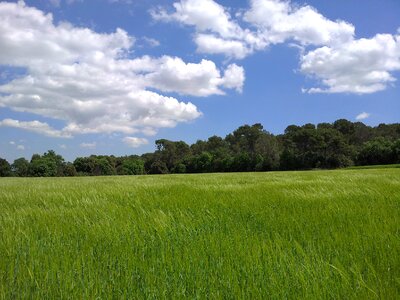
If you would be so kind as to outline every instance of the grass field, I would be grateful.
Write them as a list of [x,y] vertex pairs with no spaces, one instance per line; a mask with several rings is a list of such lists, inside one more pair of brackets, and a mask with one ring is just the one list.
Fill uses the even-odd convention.
[[115,177],[0,179],[0,299],[26,298],[51,299],[69,298],[84,299],[158,298],[181,299],[203,298],[232,299],[300,298],[313,299],[395,299],[400,297],[400,169],[389,169],[223,174]]

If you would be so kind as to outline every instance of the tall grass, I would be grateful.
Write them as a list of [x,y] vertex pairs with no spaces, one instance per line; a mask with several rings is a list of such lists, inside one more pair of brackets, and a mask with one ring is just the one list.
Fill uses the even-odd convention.
[[55,299],[65,298],[88,299],[156,298],[183,299],[192,298],[235,299],[298,298],[372,299],[377,298],[394,299],[400,296],[400,169],[361,170],[190,175],[115,177],[0,179],[0,299],[26,298]]

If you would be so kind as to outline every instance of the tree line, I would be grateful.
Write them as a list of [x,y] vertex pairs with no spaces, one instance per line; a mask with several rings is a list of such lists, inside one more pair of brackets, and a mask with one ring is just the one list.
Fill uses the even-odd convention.
[[161,139],[155,141],[156,150],[152,153],[147,153],[140,156],[134,155],[118,157],[111,155],[92,155],[88,157],[78,157],[72,162],[66,162],[62,156],[50,150],[42,155],[34,154],[29,162],[24,158],[17,158],[11,165],[7,160],[0,158],[0,176],[37,177],[68,176],[129,175],[181,173],[234,172],[285,170],[330,169],[346,167],[354,165],[367,165],[400,163],[400,124],[381,124],[375,127],[368,126],[361,122],[351,122],[343,118],[332,123],[308,124],[301,126],[291,125],[287,127],[283,134],[274,135],[265,130],[261,124],[247,125],[241,126],[224,138],[213,136],[204,141],[199,139],[195,144],[189,145],[183,141],[173,141]]

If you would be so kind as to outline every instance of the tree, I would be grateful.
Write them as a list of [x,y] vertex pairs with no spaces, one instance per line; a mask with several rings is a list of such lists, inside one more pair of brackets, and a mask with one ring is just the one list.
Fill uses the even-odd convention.
[[140,159],[132,157],[128,157],[130,158],[125,158],[120,166],[118,167],[117,172],[120,175],[137,175],[144,174],[145,172],[144,165],[144,161]]
[[328,123],[320,123],[318,124],[317,125],[317,129],[330,129],[334,128],[332,124]]
[[152,164],[149,171],[150,171],[150,174],[168,174],[169,172],[169,171],[164,161],[157,160],[152,163]]
[[140,156],[133,155],[121,157],[92,155],[88,157],[79,157],[74,160],[73,164],[64,162],[63,157],[50,150],[42,155],[34,154],[29,162],[23,158],[16,159],[13,163],[10,170],[8,162],[0,159],[0,176],[64,176],[87,175],[127,175],[150,174],[249,171],[290,170],[321,168],[337,168],[344,167],[354,164],[360,165],[400,163],[400,124],[380,124],[376,127],[371,127],[359,122],[353,123],[343,118],[332,123],[320,123],[316,125],[309,123],[301,126],[291,125],[286,128],[283,134],[275,136],[264,130],[262,124],[244,125],[239,127],[224,138],[213,135],[205,141],[199,140],[190,146],[183,141],[172,141],[165,139],[156,140],[156,150],[152,153],[146,153]]
[[[300,128],[298,127],[292,127],[287,129],[283,138],[284,148],[281,158],[281,169],[300,169],[323,168],[335,168],[347,166],[352,164],[352,149],[347,142],[342,132],[337,129],[333,126],[329,126],[325,124],[319,124],[317,128],[311,124],[306,124]],[[336,123],[337,127],[341,126],[345,129],[345,125],[349,125],[348,121],[344,120]]]
[[69,162],[67,163],[63,166],[63,176],[74,177],[72,176],[77,176],[77,172],[73,164]]
[[50,160],[48,160],[42,157],[38,158],[36,157],[31,159],[31,161],[29,165],[28,173],[30,176],[37,177],[53,177],[57,175],[57,166],[55,162]]
[[2,158],[0,158],[0,177],[5,177],[10,176],[12,175],[11,171],[11,167],[8,161]]
[[206,151],[203,151],[195,160],[196,170],[203,173],[206,172],[210,172],[212,169],[212,162],[213,158],[212,154]]
[[398,139],[393,143],[392,148],[392,155],[393,159],[392,162],[395,163],[400,163],[400,139]]
[[279,145],[278,140],[272,135],[266,132],[260,136],[256,142],[255,149],[256,158],[256,162],[255,171],[262,171],[275,170],[279,168],[280,154],[281,151]]
[[28,162],[25,158],[21,157],[22,158],[15,159],[12,165],[11,164],[11,168],[14,174],[19,177],[24,177],[28,176],[29,164],[29,160]]
[[339,119],[333,123],[333,127],[344,135],[344,136],[348,137],[354,133],[355,128],[353,123],[345,119]]
[[163,139],[159,139],[161,140],[156,140],[156,153],[160,161],[164,162],[168,170],[173,171],[178,164],[183,163],[183,161],[190,152],[190,148],[185,142],[181,141],[176,142]]
[[399,139],[400,139],[400,124],[396,123],[394,124],[380,124],[375,128],[374,129],[376,138],[377,137],[383,137],[387,139],[388,140],[393,141]]
[[93,172],[95,164],[95,160],[93,156],[89,157],[79,157],[74,160],[73,164],[76,170],[79,175],[93,175]]
[[368,126],[361,122],[355,122],[357,123],[353,123],[354,127],[354,130],[350,137],[349,142],[349,144],[354,145],[355,145],[358,150],[365,142],[366,142],[374,138],[374,129],[369,126]]
[[308,126],[298,127],[291,126],[285,130],[285,134],[283,138],[284,148],[281,158],[281,167],[286,170],[299,169],[308,169],[315,168],[320,158],[321,147],[323,146],[323,137],[319,135],[314,126]]
[[55,174],[49,175],[52,176],[64,176],[63,172],[65,163],[64,158],[60,155],[56,154],[55,151],[51,150],[43,154],[42,159],[46,160],[50,165],[55,164],[56,168]]
[[94,157],[93,159],[94,165],[92,170],[92,174],[96,176],[101,176],[114,175],[116,174],[116,170],[110,161],[107,157],[100,156],[102,157]]
[[186,165],[184,163],[180,163],[176,165],[173,170],[173,173],[182,174],[187,172]]
[[31,159],[28,169],[28,173],[30,176],[41,177],[45,177],[64,176],[64,169],[65,163],[64,158],[60,155],[56,154],[53,150],[48,150],[50,151],[44,153],[42,156],[38,154],[34,154]]
[[393,144],[388,140],[382,137],[378,137],[371,141],[366,142],[361,149],[357,157],[357,163],[360,165],[369,165],[386,164],[393,163]]
[[241,126],[232,133],[227,136],[225,140],[228,142],[232,150],[236,153],[245,152],[249,152],[250,156],[254,154],[255,150],[255,146],[257,141],[260,137],[264,133],[262,124],[257,123],[251,126],[247,125]]
[[349,166],[353,164],[351,157],[353,152],[352,148],[346,141],[343,135],[338,131],[332,128],[322,128],[318,130],[318,134],[322,137],[323,142],[320,149],[321,153],[319,155],[320,159],[318,163],[318,167],[323,168],[337,168]]
[[239,172],[253,171],[255,167],[255,159],[253,160],[251,156],[250,156],[248,152],[243,151],[238,153],[234,156],[231,168],[232,168],[232,171]]

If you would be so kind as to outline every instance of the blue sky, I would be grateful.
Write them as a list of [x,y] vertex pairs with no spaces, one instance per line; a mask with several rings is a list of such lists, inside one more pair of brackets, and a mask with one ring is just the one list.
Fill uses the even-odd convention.
[[400,122],[400,90],[398,81],[400,76],[400,2],[395,0],[280,1],[276,0],[228,1],[197,0],[151,1],[28,0],[24,2],[0,1],[0,156],[12,161],[19,157],[30,158],[32,154],[54,149],[68,160],[92,154],[127,155],[154,151],[154,141],[159,138],[185,141],[189,143],[215,135],[224,136],[243,124],[262,123],[266,130],[279,135],[289,124],[331,122],[342,117],[354,121],[358,119],[370,125]]

